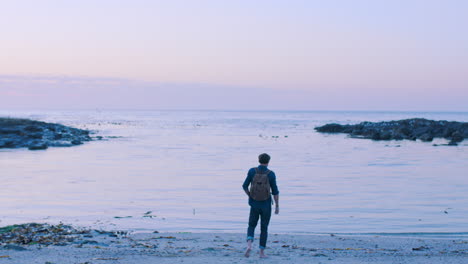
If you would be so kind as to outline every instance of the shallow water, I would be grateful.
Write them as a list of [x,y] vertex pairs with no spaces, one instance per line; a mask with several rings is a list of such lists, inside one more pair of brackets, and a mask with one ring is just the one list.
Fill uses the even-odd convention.
[[[353,233],[468,232],[468,178],[468,141],[457,147],[433,147],[431,143],[404,141],[379,142],[348,138],[345,134],[329,135],[316,133],[313,127],[331,122],[346,123],[389,120],[417,117],[462,121],[468,121],[468,113],[355,112],[291,112],[179,111],[0,111],[0,116],[24,117],[59,123],[98,131],[98,135],[118,137],[70,148],[52,148],[45,151],[11,150],[0,149],[0,177],[3,187],[0,193],[1,210],[0,225],[33,221],[62,222],[86,226],[143,231],[152,231],[245,232],[248,215],[247,199],[241,187],[249,168],[255,166],[258,154],[266,152],[272,155],[270,168],[276,172],[280,193],[281,215],[271,217],[271,233]],[[144,217],[149,210],[152,217]]]

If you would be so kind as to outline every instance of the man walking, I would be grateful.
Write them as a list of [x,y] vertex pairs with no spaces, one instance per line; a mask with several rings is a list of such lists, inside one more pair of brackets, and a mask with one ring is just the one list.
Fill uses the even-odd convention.
[[277,186],[275,173],[267,168],[271,157],[265,153],[258,156],[260,165],[258,167],[250,169],[243,185],[243,189],[249,198],[250,211],[249,222],[247,233],[247,249],[245,253],[245,257],[249,257],[252,249],[252,244],[254,237],[254,232],[260,217],[261,221],[260,250],[260,257],[265,259],[264,248],[265,250],[268,233],[268,227],[271,216],[271,206],[273,203],[271,197],[273,195],[275,203],[275,214],[279,214],[279,191]]

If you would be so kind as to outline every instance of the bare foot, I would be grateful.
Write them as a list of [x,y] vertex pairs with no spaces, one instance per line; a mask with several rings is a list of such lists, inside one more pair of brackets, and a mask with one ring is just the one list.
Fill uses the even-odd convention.
[[251,247],[247,247],[245,254],[246,259],[247,258],[250,257],[250,253],[252,249]]
[[268,256],[264,254],[264,250],[262,248],[260,251],[260,258],[268,258]]

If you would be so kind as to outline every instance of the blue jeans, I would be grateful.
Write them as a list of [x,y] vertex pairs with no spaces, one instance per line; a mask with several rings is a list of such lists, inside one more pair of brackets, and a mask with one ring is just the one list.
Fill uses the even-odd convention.
[[266,243],[268,235],[268,227],[271,216],[271,206],[267,206],[269,207],[261,208],[257,208],[251,207],[250,211],[249,222],[249,226],[247,232],[247,240],[252,240],[253,242],[254,236],[254,232],[258,222],[259,218],[261,218],[261,223],[260,244],[260,248],[263,249],[266,247]]

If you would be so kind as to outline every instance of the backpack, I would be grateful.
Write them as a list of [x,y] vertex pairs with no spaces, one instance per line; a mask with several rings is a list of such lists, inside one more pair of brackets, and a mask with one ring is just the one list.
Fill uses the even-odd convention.
[[258,168],[255,168],[256,172],[252,180],[250,187],[250,197],[255,200],[258,201],[264,201],[269,199],[271,194],[270,193],[270,185],[268,175],[271,171],[267,169],[265,172],[261,172]]

